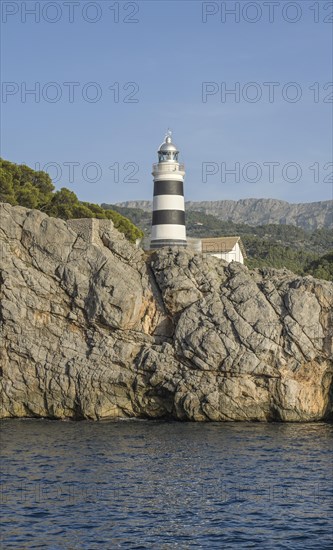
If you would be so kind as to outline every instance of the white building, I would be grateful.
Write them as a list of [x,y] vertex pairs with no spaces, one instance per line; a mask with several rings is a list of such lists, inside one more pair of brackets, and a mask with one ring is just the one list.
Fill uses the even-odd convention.
[[226,237],[194,239],[188,238],[188,247],[205,255],[211,255],[228,262],[235,261],[244,264],[244,260],[246,257],[246,253],[242,242],[239,236],[230,236]]
[[240,236],[232,236],[228,237],[210,238],[205,238],[201,240],[202,244],[202,253],[211,255],[224,260],[228,262],[235,261],[244,264],[244,260],[246,257],[246,253],[242,242]]

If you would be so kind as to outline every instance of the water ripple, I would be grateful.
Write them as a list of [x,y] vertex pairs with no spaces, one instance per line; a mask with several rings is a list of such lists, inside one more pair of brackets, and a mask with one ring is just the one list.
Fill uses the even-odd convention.
[[333,425],[328,423],[304,424],[204,424],[153,422],[80,422],[18,421],[2,421],[1,437],[2,449],[1,474],[2,523],[2,548],[98,549],[195,548],[321,550],[332,548],[332,503],[333,489],[331,457]]

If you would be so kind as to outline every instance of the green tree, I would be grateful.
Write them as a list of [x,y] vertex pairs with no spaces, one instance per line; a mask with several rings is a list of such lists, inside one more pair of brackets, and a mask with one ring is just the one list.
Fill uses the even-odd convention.
[[0,201],[9,203],[13,205],[17,204],[13,183],[12,175],[7,171],[3,168],[0,168]]
[[41,201],[40,194],[39,190],[30,182],[26,182],[26,183],[22,185],[17,189],[16,194],[16,199],[18,203],[22,206],[35,209],[39,207]]
[[142,231],[133,225],[133,223],[118,213],[111,210],[106,210],[99,205],[80,201],[74,192],[64,187],[56,191],[51,179],[47,173],[40,171],[36,171],[25,165],[18,165],[0,158],[0,202],[8,202],[13,205],[18,204],[25,207],[41,209],[50,216],[59,217],[63,219],[78,218],[90,218],[94,217],[102,219],[111,219],[119,231],[123,232],[129,240],[134,241],[143,235]]
[[314,276],[314,277],[321,278],[326,280],[333,281],[333,249],[330,253],[326,254],[319,258],[309,263],[306,267],[305,272]]

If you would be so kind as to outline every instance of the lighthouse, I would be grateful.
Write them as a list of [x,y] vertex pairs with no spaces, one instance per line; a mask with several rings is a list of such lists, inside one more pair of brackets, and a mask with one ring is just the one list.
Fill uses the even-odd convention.
[[180,164],[178,160],[179,152],[172,140],[172,132],[168,130],[165,140],[161,145],[158,151],[158,163],[153,165],[154,191],[152,220],[151,243],[150,247],[153,249],[170,246],[187,246],[186,235],[184,193],[183,185],[185,173],[183,164]]

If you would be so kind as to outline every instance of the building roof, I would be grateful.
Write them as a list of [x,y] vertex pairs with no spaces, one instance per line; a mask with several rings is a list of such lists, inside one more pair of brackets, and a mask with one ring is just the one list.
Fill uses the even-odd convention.
[[226,236],[228,237],[206,238],[201,238],[202,244],[202,253],[227,253],[232,251],[237,243],[238,243],[244,258],[247,258],[246,254],[245,249],[240,236]]

